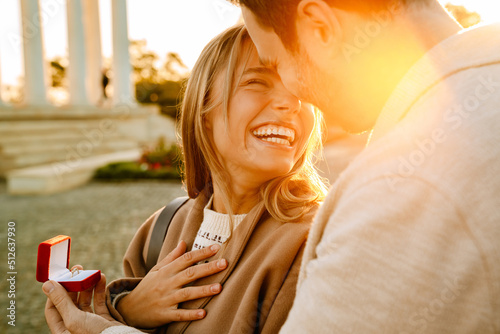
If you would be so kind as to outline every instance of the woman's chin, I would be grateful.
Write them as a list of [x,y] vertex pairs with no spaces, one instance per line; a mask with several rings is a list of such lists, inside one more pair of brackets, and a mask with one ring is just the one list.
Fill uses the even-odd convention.
[[256,177],[261,178],[268,180],[285,175],[286,174],[292,169],[293,165],[287,164],[279,164],[275,163],[271,164],[260,165],[256,170],[258,175],[256,175]]

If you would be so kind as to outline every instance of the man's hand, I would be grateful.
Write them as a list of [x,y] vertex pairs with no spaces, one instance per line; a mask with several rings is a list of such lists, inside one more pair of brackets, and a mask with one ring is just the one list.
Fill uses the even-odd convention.
[[[54,281],[45,282],[42,287],[44,292],[48,298],[45,309],[45,315],[48,326],[53,334],[66,334],[70,333],[79,334],[96,334],[100,333],[105,329],[112,326],[122,325],[111,317],[106,306],[105,297],[106,280],[104,275],[101,275],[101,279],[96,286],[79,293],[79,296],[75,293],[70,294],[58,283]],[[91,306],[93,291],[94,293],[94,303],[95,315],[93,312]]]

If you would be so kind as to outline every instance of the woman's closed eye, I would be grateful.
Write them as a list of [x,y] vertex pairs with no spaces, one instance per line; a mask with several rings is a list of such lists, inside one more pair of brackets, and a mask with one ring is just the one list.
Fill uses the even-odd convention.
[[270,83],[266,80],[262,79],[253,78],[245,81],[244,81],[243,85],[246,86],[260,86],[268,88],[270,87]]

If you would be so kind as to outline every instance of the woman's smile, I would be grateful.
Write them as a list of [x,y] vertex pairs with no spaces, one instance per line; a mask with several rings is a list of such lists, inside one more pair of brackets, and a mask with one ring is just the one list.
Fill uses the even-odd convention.
[[269,124],[260,125],[252,131],[253,135],[258,138],[258,139],[267,143],[271,143],[276,144],[280,146],[292,147],[295,140],[296,135],[296,131],[289,125],[273,124],[269,123]]

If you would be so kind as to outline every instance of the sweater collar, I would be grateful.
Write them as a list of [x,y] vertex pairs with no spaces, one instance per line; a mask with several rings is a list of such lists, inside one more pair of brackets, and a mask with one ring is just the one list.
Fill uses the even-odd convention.
[[239,226],[247,214],[242,214],[232,215],[232,217],[228,214],[221,213],[217,212],[212,209],[213,195],[210,198],[210,199],[204,208],[203,219],[203,225],[206,221],[208,223],[215,224],[219,226],[226,226],[229,231],[229,234],[232,234],[232,231]]
[[395,127],[408,113],[413,105],[429,90],[445,78],[463,70],[495,63],[500,63],[500,24],[493,24],[465,30],[446,39],[431,49],[408,71],[389,98],[381,113],[369,138],[369,144],[379,139]]

